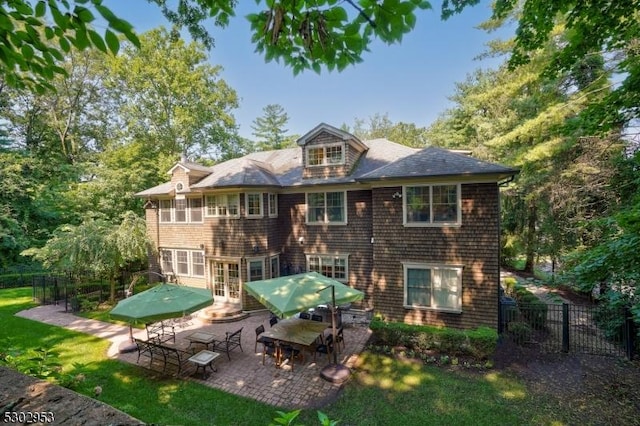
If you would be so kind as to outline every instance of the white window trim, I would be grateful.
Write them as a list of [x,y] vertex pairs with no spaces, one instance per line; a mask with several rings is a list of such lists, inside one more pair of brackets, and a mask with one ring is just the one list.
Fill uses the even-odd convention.
[[[209,194],[204,197],[203,210],[204,208],[204,217],[229,218],[240,218],[240,198],[239,193],[229,193],[227,194]],[[209,210],[207,200],[208,197],[220,197],[224,196],[226,200],[224,205],[227,211],[227,214],[221,215],[217,213],[213,214],[209,214]],[[229,198],[231,196],[235,196],[238,202],[237,206],[237,214],[229,214],[229,205],[230,207]]]
[[[264,215],[264,206],[263,193],[259,192],[248,192],[246,193],[245,194],[245,214],[247,218],[262,218]],[[257,214],[249,214],[249,195],[259,195],[259,201],[260,213],[256,215]]]
[[251,271],[250,267],[252,262],[261,262],[262,266],[262,280],[266,279],[265,278],[265,258],[263,255],[262,257],[258,257],[246,258],[247,282],[251,282]]
[[[276,255],[270,256],[269,259],[269,266],[270,278],[276,278],[280,276],[280,261],[279,256],[277,253]],[[273,277],[272,270],[272,263],[274,259],[277,261],[277,269],[276,271],[277,275]]]
[[[179,277],[206,278],[206,262],[204,250],[195,250],[183,248],[160,248],[161,257],[160,260],[160,266],[163,274],[167,275],[170,274]],[[188,271],[186,275],[178,272],[178,267],[177,252],[180,251],[187,251],[187,265]],[[202,255],[203,263],[203,275],[196,275],[194,272],[193,253],[199,253]],[[166,251],[171,252],[171,271],[166,271],[164,268],[164,264],[161,253]]]
[[[316,253],[309,253],[305,254],[306,260],[306,268],[307,272],[310,272],[310,258],[316,258],[316,257],[320,259],[320,269],[322,269],[322,258],[330,258],[334,259],[338,258],[345,261],[345,278],[338,278],[328,277],[344,283],[348,283],[349,279],[349,254],[338,254]],[[335,264],[331,267],[335,268]]]
[[[192,221],[192,213],[191,200],[199,198],[197,197],[187,197],[179,199],[185,201],[185,221],[176,221],[176,206],[175,199],[162,199],[158,201],[159,205],[159,222],[162,223],[182,224],[197,223],[203,223],[204,217],[205,216],[201,215],[201,220],[197,221]],[[162,202],[170,202],[170,220],[168,221],[162,220],[162,212],[163,208],[160,207]],[[204,202],[200,208],[201,212],[205,207]],[[201,202],[203,197],[200,197]]]
[[[347,191],[313,191],[305,193],[305,224],[310,225],[334,225],[343,226],[348,224],[348,216],[347,218],[348,210],[347,206],[348,204]],[[343,221],[328,221],[327,213],[326,196],[327,193],[343,193]],[[322,221],[309,221],[309,205],[308,198],[309,194],[319,194],[321,193],[325,195],[324,218],[326,218]]]
[[[278,194],[276,193],[269,193],[268,196],[268,214],[270,218],[273,218],[278,217]],[[274,199],[273,204],[272,201],[272,196]],[[272,213],[272,206],[274,211]]]
[[[159,214],[159,218],[158,218],[160,223],[171,223],[173,222],[174,214],[174,203],[172,199],[160,199],[158,202]],[[162,219],[162,211],[167,209],[162,208],[162,203],[168,201],[169,203],[169,212],[170,220],[166,221]]]
[[[402,187],[402,198],[403,202],[402,217],[404,227],[442,227],[461,226],[462,218],[461,187],[461,183],[439,183],[437,184],[426,184],[406,185]],[[449,186],[454,184],[457,188],[457,217],[455,221],[443,222],[433,222],[433,186]],[[407,187],[429,187],[429,198],[430,218],[430,222],[407,222]]]
[[[321,145],[315,145],[307,146],[305,149],[306,166],[311,168],[316,167],[337,166],[346,164],[346,152],[345,154],[346,145],[343,143],[331,143],[333,144]],[[334,163],[329,163],[327,155],[327,148],[333,147],[340,146],[341,148],[341,161]],[[320,164],[309,164],[309,150],[311,150],[322,149],[323,154],[322,163]]]
[[[205,278],[206,276],[206,260],[204,251],[198,250],[194,250],[189,252],[189,257],[190,263],[189,261],[190,269],[190,276],[200,278]],[[193,256],[196,253],[200,253],[202,257],[202,268],[203,272],[201,276],[195,273],[195,267]]]
[[[403,262],[403,304],[405,309],[431,310],[433,311],[457,313],[462,313],[462,279],[463,265],[457,265],[437,264],[429,263],[423,263]],[[458,308],[440,308],[432,306],[413,305],[409,305],[407,299],[408,269],[428,269],[433,274],[433,270],[453,270],[457,272],[457,288]],[[433,275],[432,275],[431,282],[433,283]],[[432,290],[430,295],[433,295]]]
[[[204,201],[202,197],[190,197],[192,198],[187,198],[187,210],[188,218],[187,222],[190,223],[203,223],[204,217],[204,211],[203,213],[204,205]],[[194,210],[192,206],[192,200],[195,200],[198,199],[201,201],[200,212],[201,210],[200,220],[192,220],[192,211]]]

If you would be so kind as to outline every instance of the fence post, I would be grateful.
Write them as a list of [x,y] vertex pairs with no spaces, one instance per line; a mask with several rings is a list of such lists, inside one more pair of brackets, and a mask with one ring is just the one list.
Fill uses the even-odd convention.
[[624,307],[624,315],[625,321],[624,326],[625,328],[624,333],[626,336],[626,343],[625,347],[626,353],[628,360],[633,360],[634,356],[635,340],[634,323],[633,318],[630,311],[628,307]]
[[562,351],[568,354],[569,350],[569,341],[570,337],[569,332],[569,303],[563,303],[562,308]]

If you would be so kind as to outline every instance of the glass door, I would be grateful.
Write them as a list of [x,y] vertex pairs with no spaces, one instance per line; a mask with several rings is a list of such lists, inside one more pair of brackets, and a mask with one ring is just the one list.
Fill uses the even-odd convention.
[[214,301],[219,302],[240,303],[240,286],[239,263],[217,262],[214,261],[211,269],[213,276],[212,278],[214,290]]

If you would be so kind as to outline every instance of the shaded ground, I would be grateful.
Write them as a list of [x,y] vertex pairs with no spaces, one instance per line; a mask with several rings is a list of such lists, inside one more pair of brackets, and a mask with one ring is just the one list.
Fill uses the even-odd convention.
[[600,425],[640,425],[640,365],[637,361],[631,362],[613,357],[573,354],[546,354],[533,347],[522,347],[509,340],[501,342],[494,358],[495,368],[523,379],[532,393],[543,398],[551,398],[567,409],[564,415],[571,424]]
[[[116,409],[97,400],[79,394],[70,390],[20,373],[6,367],[0,367],[0,413],[5,421],[11,423],[12,415],[18,420],[17,424],[35,423],[40,424],[55,424],[97,426],[106,425],[132,425],[143,424],[140,421]],[[24,416],[40,415],[40,413],[50,413],[45,415],[46,420],[39,422],[34,422]]]
[[[507,338],[500,342],[494,358],[494,365],[496,369],[518,376],[525,381],[530,392],[542,398],[551,398],[567,409],[561,416],[570,424],[601,425],[640,425],[640,360],[629,361],[618,357],[580,354],[545,353],[536,346],[520,346]],[[578,304],[587,304],[592,303],[588,296],[577,294],[566,288],[552,288],[537,287],[536,294],[544,299],[544,292],[558,296],[570,302]]]

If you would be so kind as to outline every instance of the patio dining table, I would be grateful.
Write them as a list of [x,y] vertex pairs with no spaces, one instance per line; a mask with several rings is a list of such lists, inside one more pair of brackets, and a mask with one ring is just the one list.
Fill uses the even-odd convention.
[[291,344],[303,346],[309,348],[330,324],[325,322],[321,322],[297,318],[291,318],[280,320],[269,329],[260,335],[285,344]]

